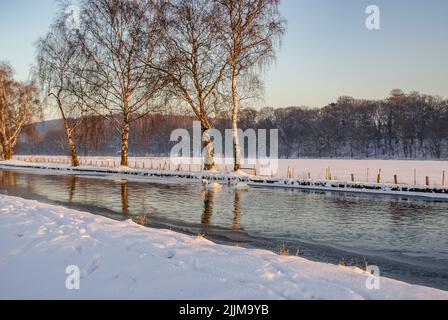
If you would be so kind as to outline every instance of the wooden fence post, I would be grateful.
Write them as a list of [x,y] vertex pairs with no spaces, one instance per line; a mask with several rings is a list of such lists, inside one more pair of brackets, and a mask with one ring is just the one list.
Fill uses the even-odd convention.
[[446,172],[447,171],[443,170],[442,177],[442,187],[445,187],[445,180]]

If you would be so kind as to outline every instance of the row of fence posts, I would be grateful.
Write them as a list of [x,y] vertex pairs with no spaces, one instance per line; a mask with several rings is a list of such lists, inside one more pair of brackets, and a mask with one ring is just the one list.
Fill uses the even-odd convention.
[[[171,163],[167,162],[161,162],[157,165],[154,165],[153,161],[150,161],[148,166],[145,161],[141,162],[133,161],[129,168],[136,169],[143,169],[167,171],[171,171],[172,169]],[[20,161],[36,163],[47,163],[70,164],[70,158],[55,158],[33,157],[22,157],[20,156],[15,158]],[[114,168],[118,167],[119,162],[113,161],[111,166],[111,160],[104,160],[84,158],[80,158],[80,164],[86,166],[108,168]],[[198,165],[188,164],[188,173],[198,172],[202,172],[202,165]],[[184,172],[184,166],[180,164],[176,166],[176,171],[180,172]],[[251,170],[253,175],[257,176],[257,168],[255,164]],[[230,173],[229,168],[226,164],[223,168],[225,173]],[[292,172],[291,177],[295,174]]]
[[[330,167],[325,168],[325,181],[333,181],[334,177]],[[289,166],[287,172],[287,179],[294,179],[295,175],[294,174],[294,168]],[[379,169],[376,178],[376,183],[379,184],[383,182],[383,176],[382,169]],[[444,169],[442,172],[441,184],[442,188],[446,186],[446,172]],[[418,185],[417,176],[417,171],[415,168],[413,171],[413,185]],[[393,178],[393,183],[396,185],[400,184],[398,175],[394,173]],[[366,173],[366,182],[370,184],[370,170],[371,169],[367,168]],[[431,186],[431,180],[429,176],[425,176],[425,186]],[[355,184],[356,178],[354,173],[350,173],[350,181]],[[311,181],[312,179],[311,174],[309,171],[306,175],[308,180]]]
[[[69,164],[71,162],[69,158],[55,158],[33,157],[23,157],[19,156],[15,158],[20,161],[35,163]],[[167,171],[171,171],[172,167],[170,163],[166,161],[162,162],[155,166],[151,160],[148,166],[145,161],[140,163],[137,161],[133,161],[133,167],[131,164],[130,168],[135,169],[143,169]],[[118,167],[119,162],[113,161],[111,166],[111,160],[104,160],[80,158],[80,164],[86,166],[97,167],[110,168],[114,168]],[[202,172],[202,165],[198,165],[188,164],[188,173],[198,172]],[[184,168],[182,164],[176,166],[176,171],[180,172],[184,172]],[[257,168],[255,164],[251,170],[253,175],[257,176]],[[230,173],[228,165],[223,165],[224,173]]]
[[[133,161],[130,166],[131,169],[155,170],[166,171],[172,171],[172,167],[171,163],[166,161],[164,162],[160,162],[158,165],[153,163],[153,161],[150,161],[148,166],[145,161],[141,162]],[[113,161],[111,166],[111,161],[94,160],[82,159],[80,164],[84,165],[96,167],[110,167],[114,168],[118,167],[119,162]],[[188,164],[188,172],[191,173],[195,171],[201,171],[202,165],[196,165]],[[180,172],[184,172],[184,167],[181,163],[176,166],[176,171]]]
[[[39,157],[17,157],[18,160],[26,162],[41,163],[70,164],[70,158],[57,158],[49,157],[51,158]],[[166,162],[160,162],[158,166],[155,166],[151,160],[149,166],[143,161],[139,167],[138,161],[134,161],[133,169],[146,169],[153,170],[157,169],[163,171],[171,171],[172,168],[170,163]],[[81,158],[80,162],[82,165],[106,167],[110,167],[110,161],[101,160],[85,159]],[[332,181],[334,177],[330,166],[325,169],[325,181]],[[287,175],[287,179],[294,179],[295,175],[294,168],[288,165]],[[201,165],[197,165],[195,169],[193,164],[188,164],[188,172],[191,173],[195,170],[198,172],[202,171]],[[376,178],[376,183],[379,184],[383,181],[382,169],[379,169]],[[444,169],[442,172],[441,186],[446,187],[446,172]],[[413,169],[413,184],[417,186],[417,169]],[[397,185],[400,184],[398,174],[393,174],[393,183]],[[366,173],[366,182],[370,184],[370,168],[367,168]],[[425,185],[430,187],[431,181],[429,176],[425,176]],[[353,184],[357,181],[354,173],[350,173],[350,179]],[[184,169],[180,163],[175,170],[182,173]],[[257,175],[257,169],[255,165],[252,170],[254,175]],[[224,173],[230,173],[226,164],[224,168]],[[312,179],[311,173],[308,171],[307,176],[308,180]],[[118,163],[113,160],[113,167],[117,167]],[[272,172],[271,176],[274,176]]]
[[32,163],[43,163],[62,164],[70,164],[70,159],[68,158],[57,158],[49,157],[51,158],[37,157],[18,157],[15,159],[18,159],[20,161]]

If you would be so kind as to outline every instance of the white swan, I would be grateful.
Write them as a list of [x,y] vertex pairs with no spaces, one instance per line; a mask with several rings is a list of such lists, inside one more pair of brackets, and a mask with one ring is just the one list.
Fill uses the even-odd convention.
[[203,179],[202,182],[203,187],[207,190],[215,192],[218,192],[222,190],[222,185],[221,185],[217,183],[209,183],[209,181],[205,179]]

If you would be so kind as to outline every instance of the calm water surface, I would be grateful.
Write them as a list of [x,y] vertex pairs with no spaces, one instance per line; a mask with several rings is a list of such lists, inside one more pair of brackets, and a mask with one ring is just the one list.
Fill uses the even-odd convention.
[[301,255],[311,260],[337,263],[343,258],[347,265],[364,266],[364,257],[371,264],[379,265],[383,275],[410,282],[448,290],[448,203],[417,200],[383,196],[355,195],[326,192],[310,192],[280,189],[252,189],[247,192],[238,192],[227,186],[219,193],[204,191],[200,185],[151,182],[138,182],[123,180],[110,180],[94,177],[39,174],[0,170],[0,193],[78,209],[120,220],[131,219],[151,227],[168,228],[190,234],[205,234],[208,238],[220,243],[267,249],[278,251],[283,242],[293,255],[298,248]]

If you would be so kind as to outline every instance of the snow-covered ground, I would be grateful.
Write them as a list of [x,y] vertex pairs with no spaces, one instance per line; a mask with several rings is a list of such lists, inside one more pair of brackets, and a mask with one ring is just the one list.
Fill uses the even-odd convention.
[[[332,179],[342,181],[351,181],[351,175],[353,174],[356,182],[366,183],[367,182],[371,183],[376,181],[380,169],[381,171],[381,181],[385,183],[394,183],[394,175],[396,175],[400,184],[412,184],[422,185],[426,183],[426,177],[429,177],[430,186],[442,187],[443,173],[445,170],[445,186],[448,186],[448,161],[379,160],[344,160],[322,159],[301,159],[285,160],[276,160],[278,169],[273,173],[275,177],[288,177],[288,168],[295,178],[302,179],[306,179],[310,176],[312,180],[325,180],[327,169],[330,168]],[[178,169],[178,165],[174,163],[168,158],[147,158],[140,157],[136,158],[130,158],[130,167],[139,169],[144,168],[148,169],[152,168],[156,169],[166,167],[164,168],[174,170]],[[116,157],[81,157],[82,164],[87,165],[105,167],[117,167],[120,162],[120,158]],[[54,156],[19,156],[15,159],[22,160],[37,160],[56,163],[64,161],[68,161],[68,157]],[[194,164],[190,166],[187,164],[183,164],[181,170],[196,172],[200,171],[200,165]],[[233,166],[221,164],[218,166],[221,172],[229,171]],[[247,163],[243,166],[248,169],[253,169],[254,165]],[[256,164],[257,173],[262,174],[263,170]],[[189,163],[189,160],[182,162]],[[252,174],[252,170],[247,171]]]
[[[366,285],[369,275],[363,270],[307,261],[298,257],[283,257],[267,251],[253,250],[217,245],[203,238],[186,236],[167,230],[148,229],[130,221],[120,222],[82,212],[11,197],[0,195],[0,299],[255,299],[448,299],[448,292],[412,285],[381,277],[379,290],[369,290]],[[77,266],[80,270],[80,290],[67,290],[66,285],[68,266]]]

